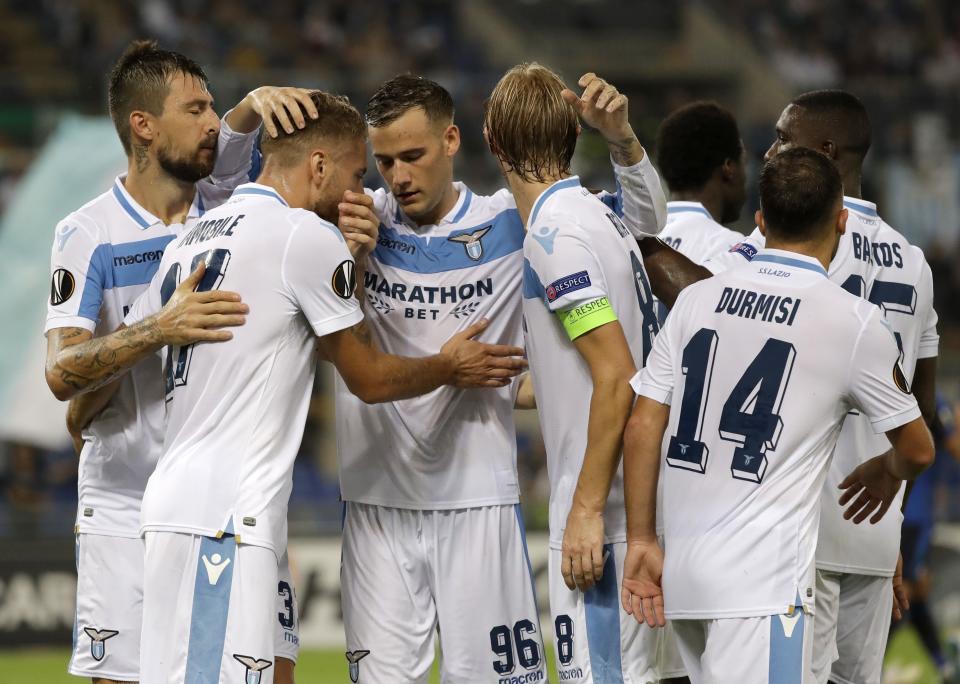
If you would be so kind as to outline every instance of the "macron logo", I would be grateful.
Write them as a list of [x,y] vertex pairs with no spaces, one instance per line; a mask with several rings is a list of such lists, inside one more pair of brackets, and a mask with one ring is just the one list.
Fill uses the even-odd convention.
[[202,556],[202,560],[207,571],[208,577],[208,581],[211,586],[215,586],[218,582],[223,572],[230,563],[231,559],[222,559],[221,555],[215,553],[209,559],[206,555]]

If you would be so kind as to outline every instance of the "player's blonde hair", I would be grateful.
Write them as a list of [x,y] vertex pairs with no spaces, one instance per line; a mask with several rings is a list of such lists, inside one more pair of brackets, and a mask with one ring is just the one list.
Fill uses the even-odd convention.
[[303,111],[305,125],[303,129],[294,128],[293,133],[287,133],[277,122],[278,138],[272,138],[265,134],[261,141],[261,150],[265,159],[283,166],[291,166],[301,162],[306,151],[324,143],[337,142],[344,140],[366,140],[366,127],[360,114],[346,97],[327,93],[322,91],[313,91],[310,96],[318,112],[318,117],[313,119]]
[[491,150],[508,170],[526,181],[546,182],[568,172],[575,148],[578,132],[578,120],[576,112],[560,95],[565,86],[559,75],[536,62],[517,65],[505,73],[496,86],[487,102],[484,122]]

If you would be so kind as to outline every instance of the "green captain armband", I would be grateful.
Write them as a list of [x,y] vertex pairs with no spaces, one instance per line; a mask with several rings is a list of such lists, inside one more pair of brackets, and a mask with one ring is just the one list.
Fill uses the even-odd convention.
[[607,297],[601,297],[566,311],[555,313],[563,325],[571,341],[594,329],[611,322],[618,320],[617,316],[610,304]]

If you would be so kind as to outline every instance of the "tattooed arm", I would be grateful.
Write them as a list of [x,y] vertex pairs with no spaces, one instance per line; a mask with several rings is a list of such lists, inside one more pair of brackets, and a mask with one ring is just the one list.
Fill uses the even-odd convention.
[[159,311],[128,327],[121,326],[116,332],[95,338],[90,331],[75,327],[55,328],[47,333],[48,344],[45,373],[48,386],[59,400],[68,400],[80,393],[99,388],[127,371],[137,363],[167,344],[185,345],[203,341],[217,342],[232,339],[232,333],[217,328],[244,324],[247,308],[236,293],[224,291],[193,292],[203,275],[205,268],[202,263],[176,290],[167,303]]
[[66,420],[67,429],[71,436],[78,457],[83,445],[82,432],[107,406],[119,387],[119,379],[95,390],[86,392],[71,399],[68,405]]

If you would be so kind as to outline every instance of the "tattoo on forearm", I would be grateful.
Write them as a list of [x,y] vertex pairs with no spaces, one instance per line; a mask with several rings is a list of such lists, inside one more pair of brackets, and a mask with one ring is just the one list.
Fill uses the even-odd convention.
[[619,166],[629,166],[637,162],[635,151],[639,140],[634,136],[608,142],[608,146],[613,159]]
[[372,343],[372,337],[369,329],[365,322],[361,321],[349,329],[351,333],[359,342],[365,346],[370,346]]
[[[58,376],[63,383],[78,390],[90,390],[95,389],[111,381],[118,375],[131,367],[160,345],[162,341],[157,324],[153,319],[146,319],[140,323],[105,336],[91,339],[59,350],[56,356],[56,367]],[[85,332],[66,331],[60,336],[59,341],[71,339]]]

